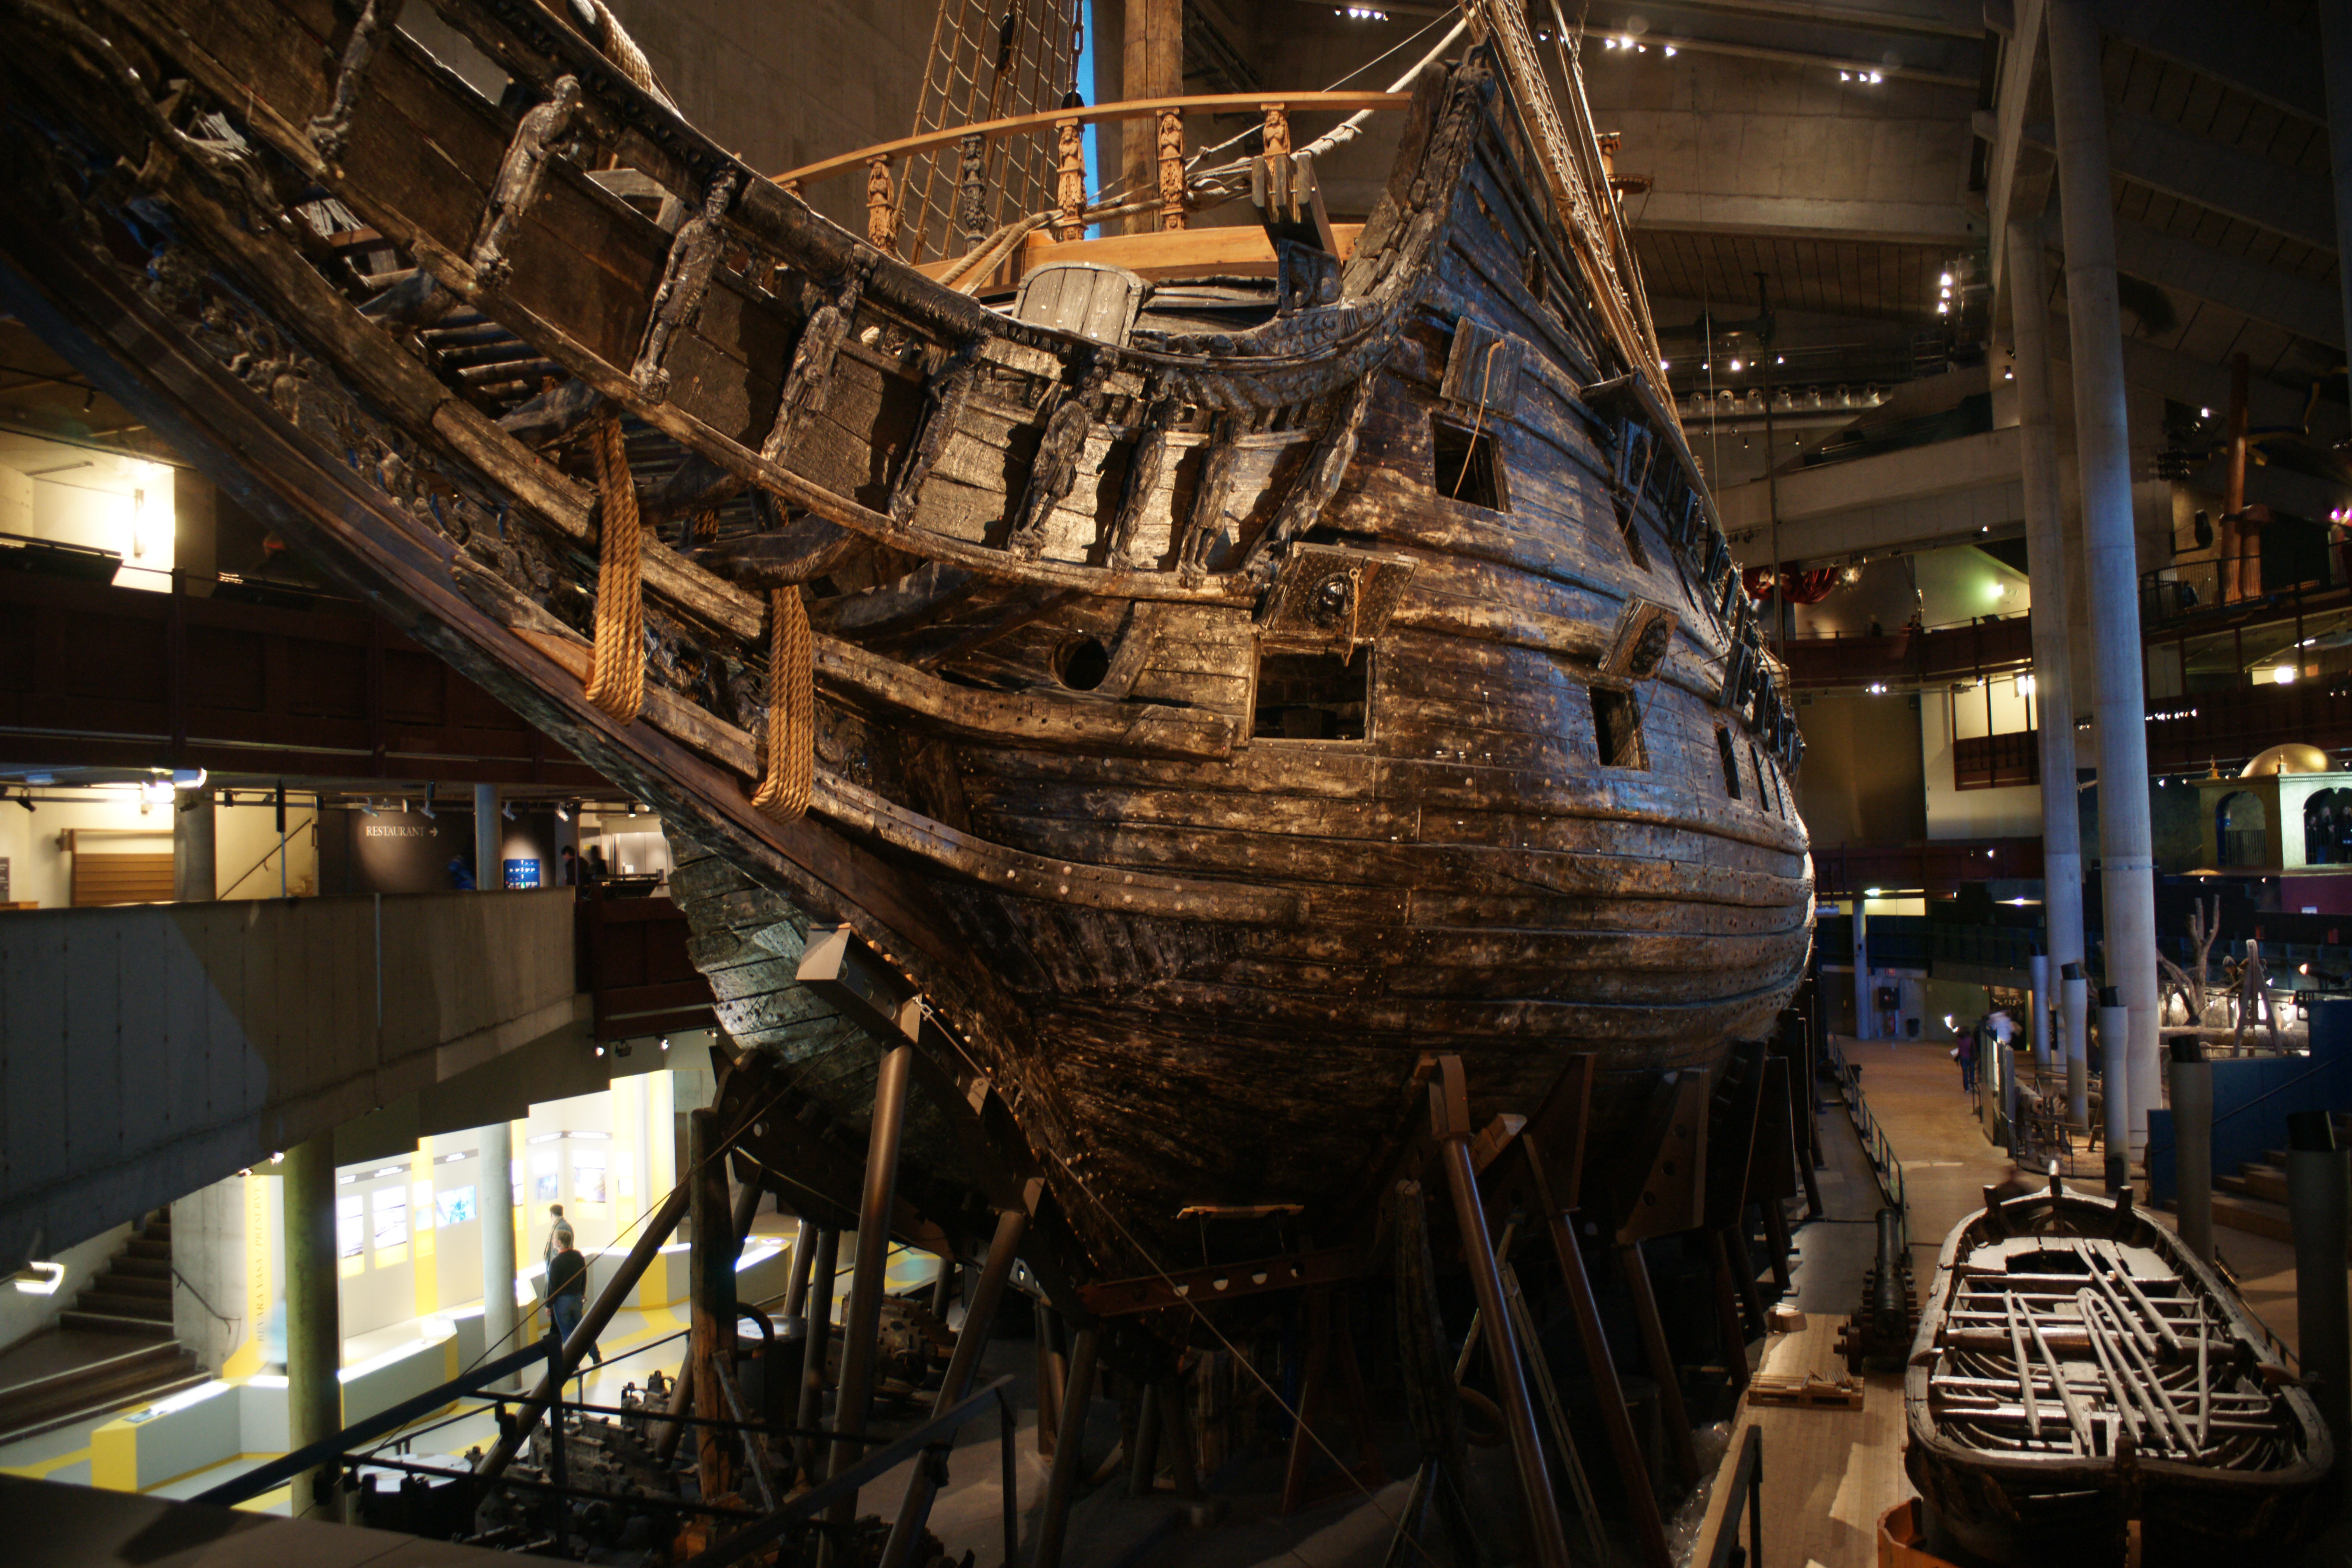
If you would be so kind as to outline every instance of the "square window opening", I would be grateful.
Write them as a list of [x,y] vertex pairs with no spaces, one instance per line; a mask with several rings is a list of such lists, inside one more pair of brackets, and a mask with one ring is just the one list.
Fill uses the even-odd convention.
[[1491,430],[1461,426],[1441,418],[1433,420],[1436,489],[1444,496],[1491,510],[1507,510],[1507,496],[1501,460]]
[[1360,741],[1368,737],[1371,656],[1363,650],[1348,661],[1334,654],[1265,654],[1260,658],[1253,732],[1255,739],[1273,741]]
[[1650,571],[1650,562],[1640,537],[1636,506],[1629,503],[1618,517],[1618,529],[1629,555],[1638,571]]
[[1647,769],[1648,763],[1640,727],[1638,704],[1631,690],[1597,687],[1591,689],[1598,748],[1601,763],[1607,767]]
[[1718,727],[1716,731],[1727,795],[1734,800],[1742,799],[1742,791],[1736,751],[1727,729]]

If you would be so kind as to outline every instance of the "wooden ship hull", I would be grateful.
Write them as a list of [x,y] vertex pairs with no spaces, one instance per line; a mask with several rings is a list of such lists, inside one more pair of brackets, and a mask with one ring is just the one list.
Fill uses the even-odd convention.
[[2127,1520],[2158,1557],[2194,1557],[2224,1543],[2285,1549],[2314,1539],[2336,1513],[2332,1443],[2315,1405],[2228,1286],[2163,1226],[2126,1204],[2057,1191],[2001,1202],[1964,1220],[1946,1240],[1906,1375],[1906,1470],[1938,1522],[1968,1549],[1999,1563],[2100,1561],[2121,1549]]
[[435,0],[434,10],[515,79],[501,108],[391,26],[397,5],[313,0],[7,0],[0,250],[9,306],[326,570],[660,814],[679,852],[674,883],[729,1034],[793,1115],[770,1170],[811,1203],[853,1204],[879,1051],[866,1024],[795,981],[809,933],[845,925],[937,1020],[925,1052],[955,1095],[916,1097],[899,1182],[901,1232],[961,1241],[1024,1180],[1072,1279],[1116,1279],[1345,1237],[1426,1116],[1430,1056],[1460,1054],[1476,1118],[1543,1106],[1573,1058],[1592,1058],[1592,1158],[1624,1162],[1675,1074],[1718,1075],[1732,1043],[1768,1035],[1808,959],[1811,869],[1788,775],[1802,752],[1661,377],[1622,327],[1640,286],[1597,205],[1570,224],[1497,39],[1415,82],[1394,175],[1346,258],[1286,242],[1277,280],[1202,290],[1070,268],[995,310],[830,222],[694,132],[642,75],[532,0]]

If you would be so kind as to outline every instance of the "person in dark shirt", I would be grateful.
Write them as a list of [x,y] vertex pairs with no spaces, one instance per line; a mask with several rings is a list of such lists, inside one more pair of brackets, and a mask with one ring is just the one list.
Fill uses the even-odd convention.
[[[573,1244],[568,1226],[556,1234],[560,1246],[548,1263],[546,1280],[546,1300],[554,1331],[567,1344],[583,1316],[587,1264]],[[592,1341],[585,1352],[594,1364],[602,1365],[602,1353]]]
[[587,851],[581,870],[581,880],[584,883],[602,883],[610,873],[602,845],[592,845]]
[[581,879],[578,856],[574,847],[567,844],[560,849],[560,886],[577,886]]

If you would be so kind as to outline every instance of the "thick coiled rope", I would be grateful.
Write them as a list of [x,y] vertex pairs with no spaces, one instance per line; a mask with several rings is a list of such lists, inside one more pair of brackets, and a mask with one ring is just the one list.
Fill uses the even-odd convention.
[[591,437],[600,494],[599,571],[592,670],[585,692],[588,700],[624,724],[635,721],[643,706],[646,665],[642,571],[643,540],[636,494],[617,418],[601,420]]
[[780,820],[795,822],[806,813],[813,789],[814,738],[813,637],[798,587],[787,586],[771,592],[771,639],[769,659],[769,700],[764,748],[764,773],[751,799],[757,810]]

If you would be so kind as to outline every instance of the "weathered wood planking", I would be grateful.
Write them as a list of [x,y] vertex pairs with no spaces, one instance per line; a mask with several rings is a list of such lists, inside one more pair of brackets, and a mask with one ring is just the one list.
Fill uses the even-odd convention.
[[[328,101],[344,20],[326,0],[266,0],[225,15],[185,0],[112,0],[119,34],[162,68],[126,81],[31,25],[0,19],[20,140],[0,195],[20,213],[80,210],[57,242],[0,237],[45,279],[149,300],[136,332],[93,330],[64,347],[148,370],[129,345],[180,333],[158,400],[227,399],[202,423],[219,452],[273,451],[257,473],[341,574],[400,605],[438,648],[666,811],[681,843],[677,890],[731,1035],[783,1060],[811,1133],[854,1156],[874,1075],[872,1047],[790,979],[810,918],[846,919],[932,994],[1008,1109],[1006,1126],[1056,1201],[1046,1232],[1080,1277],[1144,1273],[1175,1250],[1238,1258],[1268,1249],[1251,1227],[1178,1225],[1187,1204],[1302,1204],[1327,1228],[1414,1124],[1413,1066],[1429,1048],[1463,1052],[1482,1115],[1540,1105],[1570,1053],[1599,1052],[1597,1149],[1625,1126],[1657,1072],[1718,1066],[1729,1041],[1768,1029],[1811,943],[1811,868],[1768,699],[1724,707],[1723,666],[1743,629],[1725,623],[1711,513],[1683,549],[1670,522],[1696,473],[1620,461],[1640,397],[1589,392],[1626,370],[1599,327],[1483,58],[1423,80],[1389,186],[1346,263],[1347,293],[1244,332],[1146,331],[1109,346],[1012,321],[859,245],[734,163],[600,62],[589,43],[525,0],[436,0],[436,9],[527,83],[582,82],[587,153],[634,163],[692,209],[731,171],[724,252],[651,397],[631,377],[672,239],[562,156],[511,230],[504,274],[476,273],[472,250],[516,123],[404,40],[377,54],[333,164],[299,130]],[[270,216],[257,155],[159,132],[139,83],[181,77],[254,148],[325,187],[467,304],[644,425],[635,447],[705,461],[781,515],[813,514],[856,536],[807,584],[822,698],[815,816],[786,831],[743,806],[766,708],[764,601],[661,545],[647,554],[651,700],[645,720],[614,727],[579,701],[598,530],[561,442],[534,452],[495,427],[507,405],[436,383],[395,329],[354,309],[365,288]],[[1261,622],[1269,586],[1334,547],[1410,574],[1360,636]],[[1322,677],[1362,738],[1295,741],[1258,732],[1266,658],[1330,657]],[[930,1217],[958,1210],[975,1176],[928,1110],[910,1134],[908,1186]],[[1621,615],[1638,599],[1675,617],[1652,666],[1608,675]],[[81,125],[176,226],[159,240],[108,171],[39,130]],[[1437,494],[1440,435],[1490,453],[1497,493]],[[208,310],[300,371],[286,376],[195,321]],[[1602,765],[1602,725],[1638,725],[1641,765]]]

